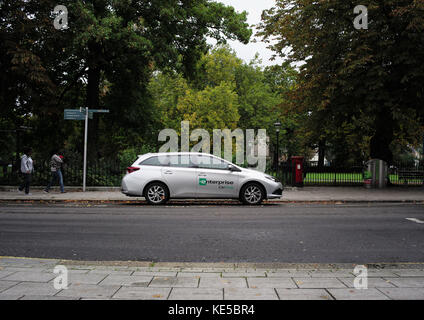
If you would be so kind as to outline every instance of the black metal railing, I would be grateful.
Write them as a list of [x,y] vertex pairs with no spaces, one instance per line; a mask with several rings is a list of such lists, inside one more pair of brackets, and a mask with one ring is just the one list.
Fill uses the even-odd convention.
[[[360,186],[364,184],[364,179],[365,163],[339,166],[335,164],[320,166],[315,162],[304,161],[303,166],[303,184],[306,186]],[[120,186],[121,180],[125,173],[127,167],[114,160],[102,160],[94,162],[87,163],[87,186]],[[396,163],[390,166],[387,172],[389,183],[395,185],[406,185],[411,186],[424,184],[424,162],[410,162]],[[281,162],[278,169],[274,168],[271,163],[267,165],[266,173],[274,176],[287,186],[294,185],[294,168],[291,162]],[[83,182],[83,168],[82,163],[75,163],[71,164],[65,164],[62,170],[64,178],[64,182],[66,186],[81,186]],[[36,163],[31,185],[46,186],[51,176],[50,168],[48,162]],[[11,165],[0,164],[0,185],[19,185],[22,179],[19,173],[13,170]]]
[[335,165],[320,166],[315,162],[304,162],[304,176],[303,181],[304,185],[334,185],[332,186],[343,185],[347,186],[350,185],[363,185],[363,178],[364,164],[356,164],[347,166],[345,165],[341,166]]
[[[364,182],[365,163],[360,163],[348,165],[343,165],[329,164],[319,167],[317,162],[303,161],[303,185],[308,186],[362,186]],[[389,184],[396,185],[400,185],[419,186],[424,184],[424,162],[412,161],[414,162],[397,162],[390,166],[387,171],[387,176]],[[295,185],[295,176],[293,164],[289,162],[281,162],[278,169],[267,167],[267,173],[277,177],[285,186]]]
[[[121,180],[125,173],[125,167],[116,161],[99,161],[97,162],[88,162],[87,167],[87,186],[120,186]],[[65,186],[81,186],[83,182],[83,164],[65,164],[62,168],[63,177]],[[36,163],[35,166],[31,184],[39,186],[47,185],[51,177],[50,167],[48,162],[44,162],[42,163]],[[0,168],[0,185],[19,185],[22,179],[21,175],[9,166],[5,165]]]

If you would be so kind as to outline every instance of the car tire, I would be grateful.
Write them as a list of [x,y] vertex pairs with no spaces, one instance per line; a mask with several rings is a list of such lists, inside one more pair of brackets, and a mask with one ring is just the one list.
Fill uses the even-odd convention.
[[154,182],[152,183],[151,183],[145,188],[144,195],[145,198],[148,203],[154,205],[162,205],[166,203],[169,199],[169,191],[166,185],[160,182]]
[[265,197],[265,194],[262,186],[257,183],[248,183],[242,187],[240,194],[240,201],[245,204],[248,205],[257,205],[261,203]]

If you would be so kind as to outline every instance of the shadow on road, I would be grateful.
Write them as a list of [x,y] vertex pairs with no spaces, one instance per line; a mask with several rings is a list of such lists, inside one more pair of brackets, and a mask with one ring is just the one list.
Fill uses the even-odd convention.
[[[188,206],[224,206],[247,207],[259,207],[256,205],[251,205],[253,206],[246,205],[238,201],[195,201],[191,200],[185,201],[170,201],[163,205],[149,205],[146,201],[140,200],[142,201],[133,201],[122,203],[119,205],[136,206],[161,207],[179,206],[183,207]],[[264,202],[259,206],[278,206],[278,203],[268,202]]]

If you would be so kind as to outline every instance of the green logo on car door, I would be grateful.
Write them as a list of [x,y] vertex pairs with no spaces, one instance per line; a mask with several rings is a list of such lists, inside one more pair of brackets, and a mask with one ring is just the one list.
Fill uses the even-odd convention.
[[207,184],[207,179],[205,178],[199,178],[199,185],[204,186]]

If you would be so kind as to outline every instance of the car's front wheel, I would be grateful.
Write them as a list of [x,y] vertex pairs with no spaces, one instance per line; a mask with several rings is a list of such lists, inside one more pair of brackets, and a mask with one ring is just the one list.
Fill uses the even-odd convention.
[[149,204],[158,205],[165,204],[169,199],[169,193],[168,189],[165,184],[158,182],[154,182],[150,184],[145,188],[144,196],[147,201]]
[[244,204],[251,205],[255,205],[260,204],[265,197],[265,195],[263,189],[259,184],[255,183],[249,183],[244,186],[243,187],[240,194],[240,199]]

